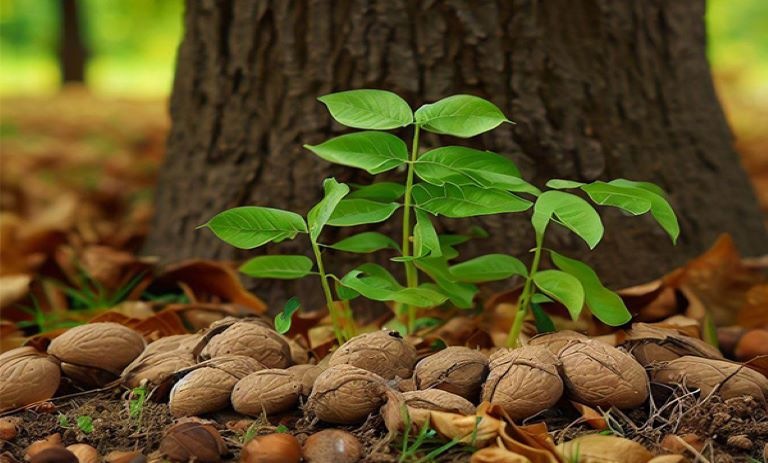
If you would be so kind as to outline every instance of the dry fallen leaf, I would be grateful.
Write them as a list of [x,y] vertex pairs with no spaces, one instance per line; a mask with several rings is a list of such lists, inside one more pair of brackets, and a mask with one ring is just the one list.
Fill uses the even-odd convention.
[[577,461],[583,463],[647,463],[653,456],[645,447],[638,443],[621,437],[597,434],[588,434],[558,445],[557,447],[567,461]]

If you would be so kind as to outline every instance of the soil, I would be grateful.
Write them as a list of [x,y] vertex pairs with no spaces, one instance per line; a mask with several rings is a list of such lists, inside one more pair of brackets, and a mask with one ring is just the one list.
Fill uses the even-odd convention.
[[[750,397],[723,400],[717,396],[702,398],[683,390],[673,391],[656,390],[652,396],[650,409],[635,409],[627,411],[611,410],[606,413],[609,429],[605,431],[638,441],[655,453],[669,453],[660,444],[668,434],[697,435],[701,455],[711,462],[748,462],[763,461],[763,449],[768,443],[768,409]],[[65,445],[84,442],[95,447],[102,456],[114,450],[141,450],[152,461],[163,461],[156,452],[166,427],[175,421],[166,404],[146,402],[139,419],[130,417],[126,391],[118,388],[66,400],[44,410],[28,410],[12,415],[22,419],[17,437],[9,442],[0,441],[0,451],[9,452],[22,462],[25,449],[30,443],[59,432]],[[321,422],[307,420],[298,411],[267,420],[247,418],[230,410],[209,416],[227,444],[229,452],[223,461],[237,461],[244,436],[248,433],[252,436],[275,432],[280,425],[284,426],[302,442],[311,434],[325,427]],[[402,435],[389,440],[380,416],[373,416],[362,425],[343,428],[355,435],[364,447],[365,462],[396,463],[401,453]],[[527,421],[545,420],[556,443],[584,434],[597,432],[584,422],[572,408],[563,403],[555,409]],[[434,461],[461,462],[469,461],[472,448],[456,445]],[[444,443],[436,439],[429,439],[415,452],[416,458],[424,456]],[[91,416],[94,430],[87,434],[76,427],[77,417]],[[689,452],[685,455],[694,460],[695,455]]]

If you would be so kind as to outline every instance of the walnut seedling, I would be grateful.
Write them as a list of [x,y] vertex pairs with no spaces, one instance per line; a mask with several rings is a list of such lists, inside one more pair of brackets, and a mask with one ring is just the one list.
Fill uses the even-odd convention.
[[475,401],[479,395],[482,384],[488,373],[488,357],[481,352],[466,347],[452,346],[425,358],[416,365],[414,373],[414,383],[417,389],[423,390],[432,388],[439,389],[455,394],[471,401]]
[[0,412],[51,398],[58,388],[60,381],[60,372],[59,365],[56,359],[43,353],[39,352],[32,347],[20,347],[6,352],[0,355]]
[[240,321],[233,324],[220,333],[211,338],[201,354],[202,358],[213,358],[225,355],[244,355],[254,358],[269,368],[285,368],[291,365],[291,349],[286,340],[277,332],[265,326],[262,322],[246,321]]
[[563,377],[569,395],[575,400],[590,406],[608,408],[612,406],[619,408],[631,408],[641,405],[648,397],[648,381],[644,368],[630,355],[616,348],[602,342],[590,339],[566,345],[559,353],[559,359],[562,365]]
[[377,331],[356,336],[345,343],[331,355],[329,366],[348,364],[375,373],[385,379],[393,379],[394,377],[407,378],[411,376],[416,359],[416,352],[413,346],[405,340],[396,331]]
[[233,407],[237,412],[247,415],[258,416],[264,413],[269,415],[286,411],[296,406],[302,389],[301,384],[293,374],[287,370],[281,369],[267,369],[250,374],[237,382],[231,394],[231,402]]
[[322,421],[339,424],[353,424],[363,421],[370,414],[378,410],[384,400],[385,380],[375,373],[350,365],[341,364],[330,367],[316,378],[314,387],[307,404],[307,410],[313,413]]
[[507,349],[496,352],[490,358],[490,372],[484,385],[482,399],[501,406],[513,419],[522,419],[536,414],[554,405],[561,398],[563,391],[563,383],[558,373],[556,357],[546,348],[539,346],[526,346],[515,349]]

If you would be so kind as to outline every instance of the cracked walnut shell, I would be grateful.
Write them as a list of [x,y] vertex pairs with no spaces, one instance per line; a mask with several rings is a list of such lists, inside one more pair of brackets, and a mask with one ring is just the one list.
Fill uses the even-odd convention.
[[488,359],[486,355],[479,351],[465,347],[456,346],[446,348],[419,361],[415,368],[413,377],[415,386],[418,390],[437,389],[446,391],[472,401],[478,398],[482,384],[488,373]]
[[332,355],[329,362],[329,366],[350,365],[375,373],[385,379],[392,379],[396,377],[407,378],[411,376],[416,359],[416,353],[415,348],[395,331],[377,331],[359,335],[354,337],[339,347]]
[[287,341],[277,332],[265,326],[262,322],[246,321],[240,321],[233,323],[220,333],[213,336],[202,351],[201,356],[206,359],[227,355],[244,355],[254,358],[269,368],[286,368],[292,364],[291,350]]
[[526,346],[515,349],[505,349],[497,352],[491,357],[489,366],[490,370],[488,378],[483,386],[483,400],[500,406],[515,420],[522,419],[532,416],[555,405],[563,393],[563,382],[559,375],[557,367],[558,362],[556,357],[546,348],[542,346]]

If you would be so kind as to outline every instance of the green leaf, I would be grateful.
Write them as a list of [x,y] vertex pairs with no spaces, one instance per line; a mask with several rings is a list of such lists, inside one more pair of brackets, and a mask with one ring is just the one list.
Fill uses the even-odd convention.
[[210,221],[197,228],[208,227],[220,239],[231,245],[241,249],[252,249],[270,242],[278,242],[295,237],[297,233],[307,233],[307,226],[302,217],[292,212],[270,208],[250,206],[244,206],[231,209],[222,212],[213,217]]
[[517,192],[526,192],[536,195],[540,193],[538,189],[521,179],[519,170],[512,161],[505,157],[488,151],[481,151],[460,146],[448,146],[429,151],[418,158],[414,165],[415,173],[424,180],[434,185],[441,186],[447,183],[458,185],[474,185],[500,189]]
[[335,120],[344,125],[355,128],[379,130],[387,130],[407,126],[413,122],[413,114],[411,108],[400,96],[388,91],[372,89],[361,89],[328,94],[317,99],[325,104]]
[[393,203],[383,203],[362,199],[345,199],[339,203],[328,222],[329,225],[336,226],[351,226],[381,222],[391,217],[401,204]]
[[646,182],[636,182],[624,179],[617,179],[608,183],[623,188],[633,189],[634,193],[651,202],[651,214],[657,222],[667,233],[675,244],[680,234],[679,224],[673,209],[665,198],[665,193],[656,185]]
[[296,279],[304,277],[311,273],[313,265],[312,260],[305,256],[301,255],[271,255],[254,257],[243,264],[239,269],[239,271],[251,277],[258,278],[287,279]]
[[352,289],[342,285],[339,280],[334,279],[336,293],[339,299],[345,301],[352,300],[360,296],[360,294]]
[[324,194],[324,198],[313,207],[307,214],[311,239],[314,243],[319,236],[324,226],[330,222],[333,215],[345,196],[349,193],[350,189],[346,184],[339,183],[333,178],[328,178],[323,182]]
[[397,183],[389,182],[378,182],[372,184],[358,187],[348,195],[348,198],[353,199],[366,199],[381,202],[395,202],[403,196],[405,191],[405,186]]
[[425,105],[418,109],[415,114],[416,122],[422,128],[433,133],[444,134],[465,138],[472,137],[493,129],[507,120],[501,110],[494,104],[482,98],[470,95],[455,95],[440,100],[434,103]]
[[395,168],[405,163],[408,157],[408,151],[405,142],[392,134],[381,132],[364,131],[347,134],[333,138],[319,145],[304,145],[305,148],[311,151],[324,160],[338,164],[362,169],[372,174],[378,174]]
[[290,329],[293,315],[301,306],[299,299],[296,297],[292,297],[286,302],[282,311],[275,316],[274,322],[276,331],[281,334],[287,333]]
[[441,248],[441,253],[446,261],[456,258],[459,254],[455,247],[455,246],[466,242],[470,240],[470,237],[464,235],[452,234],[442,234],[438,236]]
[[569,258],[550,250],[551,259],[556,266],[579,280],[584,290],[586,302],[592,313],[601,321],[610,326],[619,326],[631,321],[631,315],[623,301],[617,294],[603,286],[599,278],[592,268],[586,264],[577,260]]
[[357,268],[346,274],[341,280],[342,284],[356,291],[369,299],[380,301],[394,301],[418,307],[427,307],[439,305],[447,299],[447,297],[433,290],[426,288],[404,288],[400,285],[386,278],[380,276],[367,274]]
[[550,179],[546,184],[547,187],[554,189],[570,189],[579,188],[586,184],[582,182],[560,179]]
[[94,429],[92,417],[88,415],[82,415],[77,417],[76,422],[78,429],[84,433],[84,434],[88,434],[92,433]]
[[543,310],[539,304],[532,301],[531,307],[534,317],[535,325],[538,333],[544,333],[553,332],[556,330],[555,326],[553,322],[547,313]]
[[637,194],[640,190],[636,188],[630,188],[614,185],[600,181],[597,181],[590,184],[583,185],[581,189],[586,192],[592,201],[600,205],[616,207],[635,215],[639,215],[648,212],[651,208],[651,201],[643,197],[644,193]]
[[515,275],[527,277],[527,270],[523,263],[515,257],[503,254],[488,254],[454,265],[450,267],[450,273],[455,277],[457,281],[477,283],[491,281],[503,280]]
[[571,275],[562,271],[556,270],[546,270],[535,273],[533,277],[533,281],[539,289],[547,295],[562,303],[568,310],[573,320],[577,319],[581,311],[584,304],[584,290],[578,279]]
[[554,302],[552,299],[545,295],[540,293],[536,293],[531,296],[531,302],[537,304],[541,304]]
[[428,275],[437,285],[438,290],[448,296],[452,304],[458,308],[472,308],[474,297],[478,290],[477,286],[470,283],[456,281],[456,278],[450,273],[448,265],[444,257],[439,257],[416,260],[415,264],[417,268]]
[[433,257],[438,257],[442,255],[440,244],[437,233],[427,213],[417,209],[415,209],[416,222],[413,235],[413,255],[416,257],[423,257],[429,255]]
[[514,195],[505,191],[494,189],[488,189],[469,185],[459,186],[447,184],[441,187],[423,183],[413,186],[412,194],[417,206],[422,209],[435,215],[442,215],[453,218],[459,218],[500,213],[525,211],[530,208],[531,202]]
[[550,220],[554,218],[557,222],[571,230],[579,236],[593,249],[602,238],[604,230],[600,217],[591,205],[581,198],[572,194],[555,190],[551,190],[543,193],[538,197],[534,206],[534,211],[531,221],[538,237],[542,237]]
[[398,250],[400,249],[396,242],[387,236],[377,232],[363,232],[349,237],[327,247],[342,251],[354,253],[368,253],[377,251],[388,248]]

